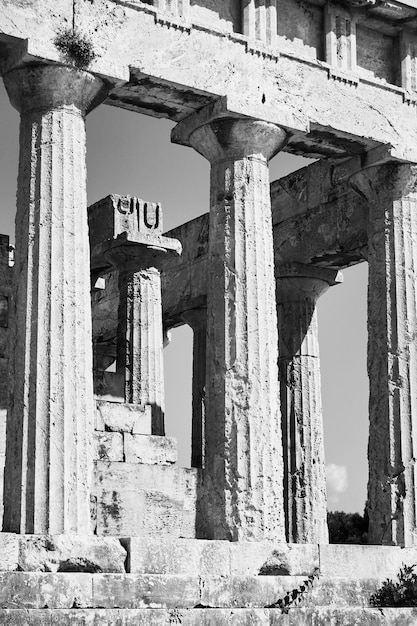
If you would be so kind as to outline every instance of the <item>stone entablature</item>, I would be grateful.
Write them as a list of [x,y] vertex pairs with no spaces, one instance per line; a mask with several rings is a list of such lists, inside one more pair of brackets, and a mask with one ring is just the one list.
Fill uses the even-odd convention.
[[[291,135],[286,149],[318,156],[345,156],[368,150],[380,142],[393,145],[393,154],[416,161],[413,123],[415,112],[410,95],[409,64],[397,50],[397,39],[413,32],[416,9],[397,3],[379,3],[365,9],[350,6],[346,10],[356,15],[357,70],[333,67],[325,61],[324,46],[326,38],[323,15],[324,5],[306,2],[303,6],[291,0],[279,5],[276,50],[240,33],[242,16],[234,2],[207,6],[203,2],[190,6],[189,21],[177,20],[146,2],[111,2],[106,5],[103,0],[93,3],[77,3],[74,18],[90,36],[98,56],[91,66],[92,70],[109,78],[114,87],[106,103],[153,115],[178,120],[220,96],[227,96],[229,110],[287,126]],[[58,13],[49,6],[49,0],[43,0],[47,18],[40,23],[31,4],[26,8],[24,24],[15,14],[11,4],[5,6],[0,19],[0,32],[4,33],[4,71],[19,58],[28,60],[47,59],[54,62],[62,60],[52,41],[63,20],[72,18],[72,4],[63,0]],[[15,46],[11,55],[10,37],[28,40]],[[342,76],[344,87],[333,81],[333,69]],[[231,71],[221,71],[225,58]],[[222,27],[226,24],[234,25],[227,30]],[[408,46],[410,60],[414,53]]]

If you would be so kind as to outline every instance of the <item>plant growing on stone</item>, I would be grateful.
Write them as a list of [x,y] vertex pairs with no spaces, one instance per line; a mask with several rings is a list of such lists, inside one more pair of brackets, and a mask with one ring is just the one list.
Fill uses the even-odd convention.
[[417,574],[413,571],[416,565],[407,566],[403,565],[398,574],[398,582],[388,579],[383,582],[380,589],[376,593],[371,596],[370,601],[371,606],[378,607],[406,607],[417,606]]
[[80,69],[86,69],[97,56],[89,39],[74,28],[65,28],[58,33],[54,41],[54,44],[59,51],[76,67]]
[[288,613],[289,609],[296,606],[300,606],[305,599],[306,593],[311,590],[315,581],[319,576],[317,570],[313,574],[309,575],[307,579],[297,588],[295,588],[287,593],[284,597],[279,599],[276,602],[264,608],[279,608],[284,613]]

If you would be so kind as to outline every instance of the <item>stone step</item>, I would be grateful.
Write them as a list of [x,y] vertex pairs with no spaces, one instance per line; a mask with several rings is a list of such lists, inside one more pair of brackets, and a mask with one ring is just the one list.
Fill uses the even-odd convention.
[[93,492],[97,502],[96,513],[97,535],[125,536],[152,535],[156,536],[169,534],[173,536],[195,538],[195,528],[198,470],[173,466],[153,465],[136,463],[97,461],[95,465],[95,472]]
[[137,609],[141,608],[188,609],[199,607],[212,608],[268,608],[282,600],[296,588],[302,592],[303,606],[367,607],[371,596],[381,584],[381,580],[364,578],[360,580],[317,578],[311,587],[307,586],[305,577],[284,576],[210,577],[163,575],[67,573],[35,572],[1,572],[0,577],[0,609],[23,608],[29,609],[52,608],[108,608]]
[[417,622],[417,608],[388,608],[383,610],[354,608],[349,609],[323,608],[319,607],[314,609],[293,608],[286,614],[277,609],[210,609],[198,608],[190,610],[138,609],[63,609],[57,610],[43,609],[27,610],[18,608],[14,609],[0,610],[0,625],[5,626],[107,626],[166,626],[170,624],[180,624],[184,626],[324,626],[395,626],[415,626]]
[[113,537],[99,537],[92,535],[83,536],[66,534],[58,535],[24,535],[1,532],[0,540],[0,575],[5,576],[5,572],[21,573],[26,572],[56,572],[61,574],[65,572],[89,572],[126,573],[126,566],[127,552],[118,539]]
[[412,565],[417,564],[417,549],[391,546],[292,544],[270,542],[235,542],[167,537],[130,537],[121,540],[128,553],[128,571],[133,573],[207,575],[292,575],[307,576],[316,572],[323,576],[331,578],[366,578],[395,577],[403,564]]
[[130,537],[120,540],[128,553],[127,570],[132,573],[155,574],[167,574],[213,576],[235,576],[281,575],[307,576],[319,571],[319,546],[315,544],[285,544],[270,542],[236,542],[168,537]]

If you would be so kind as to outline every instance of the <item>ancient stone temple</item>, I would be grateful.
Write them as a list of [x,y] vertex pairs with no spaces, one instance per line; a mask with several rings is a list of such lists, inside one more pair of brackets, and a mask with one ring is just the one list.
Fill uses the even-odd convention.
[[[417,8],[411,0],[3,0],[0,12],[0,69],[11,103],[21,116],[14,266],[10,261],[8,237],[0,236],[0,458],[3,477],[0,546],[0,623],[6,625],[107,624],[124,626],[179,623],[188,625],[417,624],[417,609],[372,609],[369,599],[385,578],[394,576],[402,564],[417,564],[417,342]],[[328,545],[317,304],[320,295],[342,282],[342,268],[368,262],[369,479],[368,484],[369,542],[367,546]],[[87,207],[85,115],[106,104],[176,121],[171,140],[199,152],[211,165],[209,213],[164,233],[162,207],[152,199],[112,194]],[[185,323],[194,330],[191,468],[178,467],[175,439],[164,436],[163,339],[168,330]],[[268,162],[281,150],[316,159],[310,166],[270,183]]]

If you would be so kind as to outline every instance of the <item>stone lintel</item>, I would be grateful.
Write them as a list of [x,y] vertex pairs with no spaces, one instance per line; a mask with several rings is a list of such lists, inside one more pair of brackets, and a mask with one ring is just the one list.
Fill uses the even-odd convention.
[[[51,40],[44,38],[37,39],[32,37],[20,41],[0,64],[0,75],[3,75],[14,69],[17,69],[28,65],[39,64],[51,64],[68,65],[68,67],[75,67],[66,61]],[[129,81],[130,75],[130,71],[128,65],[120,62],[114,58],[105,58],[101,57],[94,60],[88,68],[93,74],[109,83],[115,88]]]
[[383,164],[389,162],[408,162],[408,160],[390,145],[382,145],[371,149],[365,153],[345,160],[339,163],[325,160],[320,160],[276,180],[271,183],[271,200],[273,212],[273,220],[274,226],[291,217],[304,213],[308,210],[335,200],[350,192],[349,178],[363,169]]

